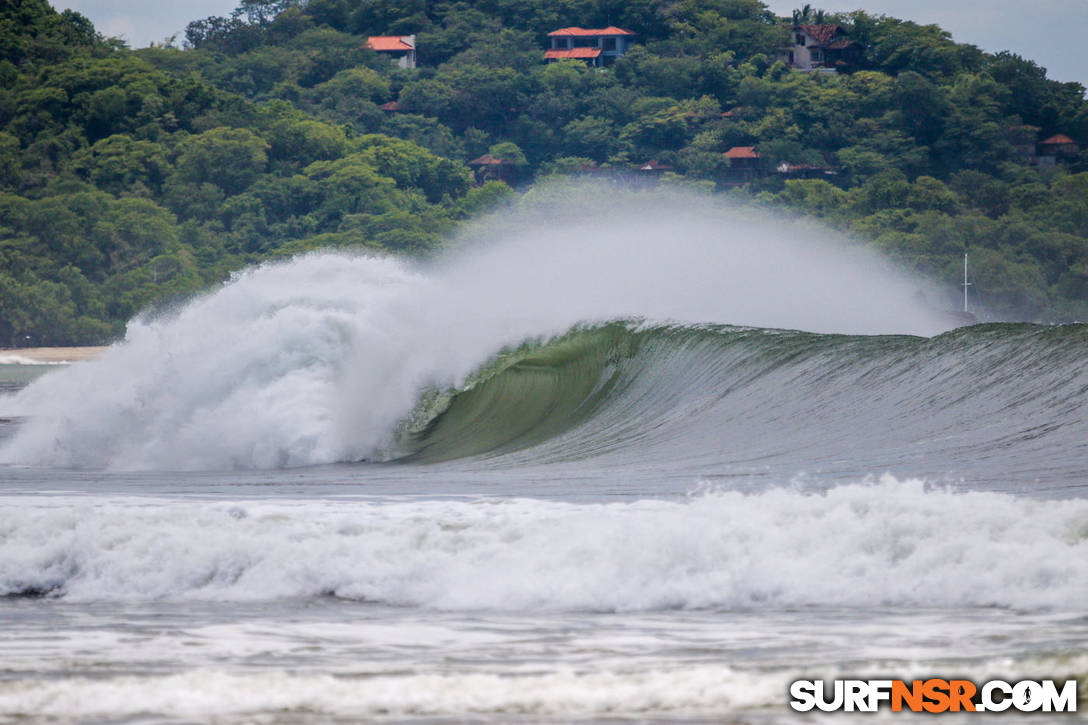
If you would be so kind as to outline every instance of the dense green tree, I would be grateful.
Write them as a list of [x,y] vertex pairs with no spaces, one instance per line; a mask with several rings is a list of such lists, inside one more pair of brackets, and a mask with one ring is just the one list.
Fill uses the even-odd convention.
[[269,153],[272,159],[287,165],[301,167],[318,160],[331,160],[341,157],[347,149],[349,141],[343,129],[326,123],[309,119],[299,120],[284,119],[272,125],[266,133],[269,143]]
[[140,195],[150,195],[159,189],[170,166],[167,156],[168,152],[161,144],[144,140],[138,140],[123,134],[116,134],[101,140],[73,155],[73,169],[99,188],[116,194],[129,193]]
[[[618,179],[649,159],[673,167],[668,180],[818,217],[924,275],[956,285],[965,248],[977,258],[976,292],[996,314],[1058,318],[1088,316],[1088,106],[1082,85],[1052,81],[1037,64],[1010,53],[987,54],[954,41],[940,28],[859,12],[835,15],[802,6],[799,20],[840,22],[867,50],[852,74],[794,73],[783,60],[793,18],[775,18],[759,0],[366,0],[245,0],[228,16],[199,19],[188,27],[186,48],[160,46],[134,51],[103,37],[77,12],[56,13],[44,0],[20,0],[0,5],[0,345],[104,341],[141,309],[197,291],[246,264],[327,246],[358,246],[420,255],[438,246],[452,225],[515,194],[507,184],[492,180],[476,188],[466,162],[486,152],[516,163],[516,193],[550,194],[533,178],[604,167]],[[601,27],[610,23],[636,32],[634,49],[606,70],[577,61],[543,63],[548,31],[565,26]],[[419,68],[405,69],[367,47],[366,35],[417,33]],[[1066,133],[1085,150],[1047,164],[1032,163],[1037,139]],[[756,146],[764,175],[740,178],[724,154],[733,146]]]
[[211,183],[228,195],[242,192],[264,171],[268,161],[267,153],[269,146],[263,139],[247,129],[218,127],[181,141],[175,172],[178,178],[191,184]]

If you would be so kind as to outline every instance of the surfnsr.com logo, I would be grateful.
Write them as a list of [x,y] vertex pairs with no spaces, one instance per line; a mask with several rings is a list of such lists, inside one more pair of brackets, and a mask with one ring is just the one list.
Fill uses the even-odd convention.
[[979,685],[967,680],[950,680],[934,678],[925,680],[840,680],[828,681],[798,680],[790,685],[790,706],[797,712],[817,711],[873,712],[887,708],[894,712],[904,711],[934,713],[963,712],[1077,712],[1077,680],[1068,680],[1060,685],[1054,680],[1008,682],[1000,680],[992,680]]

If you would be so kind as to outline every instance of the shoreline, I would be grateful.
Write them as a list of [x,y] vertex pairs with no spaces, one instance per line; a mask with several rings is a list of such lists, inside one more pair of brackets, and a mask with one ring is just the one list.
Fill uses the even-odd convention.
[[62,364],[94,359],[101,355],[107,346],[83,346],[81,347],[47,347],[0,349],[0,364],[31,365]]

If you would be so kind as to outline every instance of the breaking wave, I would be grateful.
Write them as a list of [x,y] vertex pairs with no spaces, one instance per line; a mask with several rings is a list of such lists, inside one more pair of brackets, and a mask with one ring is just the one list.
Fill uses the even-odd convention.
[[319,254],[245,271],[224,287],[167,314],[132,321],[125,340],[98,359],[48,374],[13,397],[0,398],[0,418],[25,419],[0,447],[0,463],[46,467],[134,470],[260,469],[367,460],[422,462],[477,459],[496,466],[591,459],[608,466],[665,462],[708,475],[730,466],[766,466],[783,473],[834,468],[855,476],[886,470],[908,475],[1016,474],[1025,481],[1069,477],[1071,462],[1088,458],[1083,414],[1088,388],[1083,359],[1088,328],[988,325],[939,334],[953,325],[917,301],[918,285],[889,270],[880,260],[830,241],[826,233],[732,210],[667,199],[651,206],[614,208],[610,216],[519,217],[490,232],[475,231],[470,249],[426,266],[373,257]]

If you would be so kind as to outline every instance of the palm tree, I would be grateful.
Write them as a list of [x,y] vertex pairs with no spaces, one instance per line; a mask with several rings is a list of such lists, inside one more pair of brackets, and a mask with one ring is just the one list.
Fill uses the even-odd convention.
[[826,19],[826,12],[823,10],[814,10],[810,4],[805,4],[801,9],[792,11],[794,25],[813,24],[824,24]]

